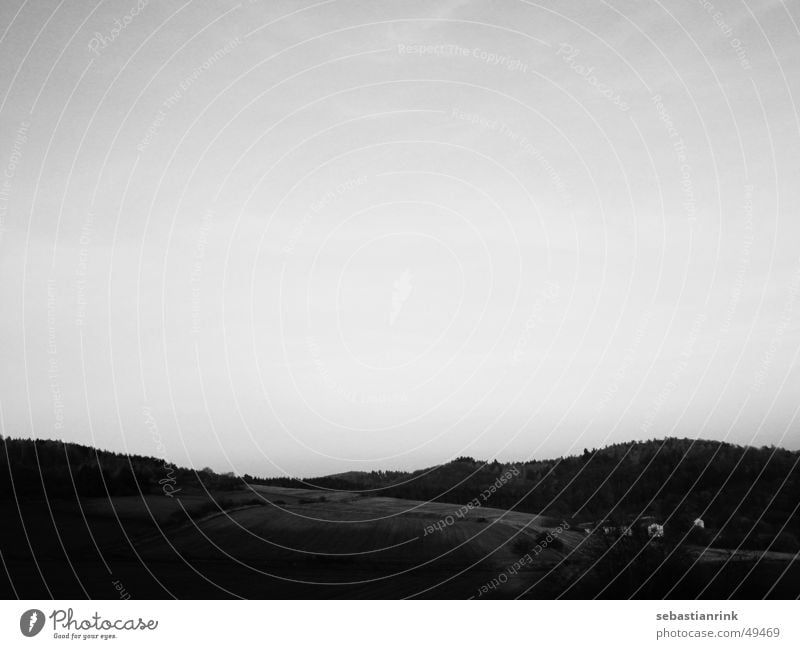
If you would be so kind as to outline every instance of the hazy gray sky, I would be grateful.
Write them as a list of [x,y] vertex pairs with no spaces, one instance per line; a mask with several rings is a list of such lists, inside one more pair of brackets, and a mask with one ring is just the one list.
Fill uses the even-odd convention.
[[57,438],[238,472],[309,475],[370,468],[419,468],[463,454],[506,460],[567,454],[613,442],[673,435],[799,447],[800,274],[800,28],[798,5],[781,2],[592,3],[355,1],[291,2],[23,2],[7,0],[0,7],[0,174],[1,405],[4,434]]

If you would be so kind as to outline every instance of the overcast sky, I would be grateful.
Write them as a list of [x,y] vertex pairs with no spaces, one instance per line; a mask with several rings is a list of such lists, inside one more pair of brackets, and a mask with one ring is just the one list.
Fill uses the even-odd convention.
[[665,3],[339,1],[192,2],[117,0],[98,3],[5,0],[0,7],[0,305],[0,403],[4,435],[62,439],[238,473],[316,475],[356,469],[421,468],[464,454],[506,460],[557,456],[621,441],[678,435],[799,448],[800,243],[800,9],[778,1]]

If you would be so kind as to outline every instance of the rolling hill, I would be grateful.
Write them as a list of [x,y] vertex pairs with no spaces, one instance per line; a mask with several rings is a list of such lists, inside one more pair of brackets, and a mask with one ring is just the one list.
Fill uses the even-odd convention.
[[[779,449],[738,447],[722,443],[671,439],[618,445],[573,457],[505,464],[465,458],[418,472],[353,472],[304,481],[225,475],[176,467],[156,458],[132,457],[60,442],[4,439],[5,462],[0,465],[0,549],[6,571],[0,589],[8,597],[116,598],[119,584],[133,597],[373,598],[614,597],[797,597],[800,593],[800,563],[797,559],[798,453]],[[660,522],[666,531],[663,538],[601,532],[620,529],[645,516]],[[705,530],[691,523],[702,517]]]

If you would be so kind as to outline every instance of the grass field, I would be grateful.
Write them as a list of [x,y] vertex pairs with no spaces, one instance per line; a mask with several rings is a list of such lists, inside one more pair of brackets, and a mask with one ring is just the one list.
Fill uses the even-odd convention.
[[[9,523],[0,528],[0,548],[9,577],[0,586],[4,596],[116,598],[118,594],[114,584],[122,584],[131,597],[153,598],[174,597],[325,598],[476,597],[484,585],[504,574],[503,580],[482,597],[555,597],[569,590],[569,596],[585,597],[591,583],[577,579],[590,563],[595,550],[582,532],[565,529],[520,570],[508,570],[561,522],[540,516],[483,507],[466,510],[455,504],[423,502],[382,497],[363,497],[353,493],[255,486],[250,489],[213,493],[182,493],[180,499],[159,496],[82,499],[80,503],[26,502],[20,512],[14,503],[4,502],[0,514]],[[725,552],[706,551],[693,570],[704,580],[703,571],[725,569],[714,581],[716,589],[735,587],[735,579],[785,579],[789,592],[798,579],[798,562],[782,556],[771,557],[753,574],[745,570],[759,558],[740,556],[732,563]]]

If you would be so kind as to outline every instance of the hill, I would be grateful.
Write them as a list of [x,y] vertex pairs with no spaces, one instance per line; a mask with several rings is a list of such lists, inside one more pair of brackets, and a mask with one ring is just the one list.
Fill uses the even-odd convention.
[[707,538],[716,546],[800,552],[800,452],[771,447],[744,447],[718,441],[669,438],[612,445],[571,457],[506,464],[478,461],[465,456],[443,465],[413,472],[355,472],[300,481],[284,479],[261,481],[269,484],[360,491],[399,498],[464,503],[480,497],[510,470],[514,473],[486,499],[495,507],[585,522],[609,520],[613,525],[649,515],[669,525],[674,533],[688,534],[699,517],[704,523]]
[[116,453],[78,444],[59,441],[5,438],[0,435],[0,499],[43,497],[59,500],[72,499],[76,496],[96,497],[147,494],[170,494],[182,489],[232,489],[243,486],[242,480],[231,475],[220,475],[209,469],[199,471],[178,467],[162,458]]
[[[352,472],[305,481],[232,476],[177,467],[155,457],[129,456],[61,442],[4,439],[0,467],[0,557],[0,596],[30,598],[117,598],[121,592],[133,597],[378,598],[419,597],[660,598],[797,597],[800,574],[798,555],[798,453],[779,449],[738,447],[724,443],[673,439],[617,445],[573,457],[505,464],[462,457],[444,465],[413,472]],[[650,536],[634,524],[646,518],[664,526],[664,536]]]

